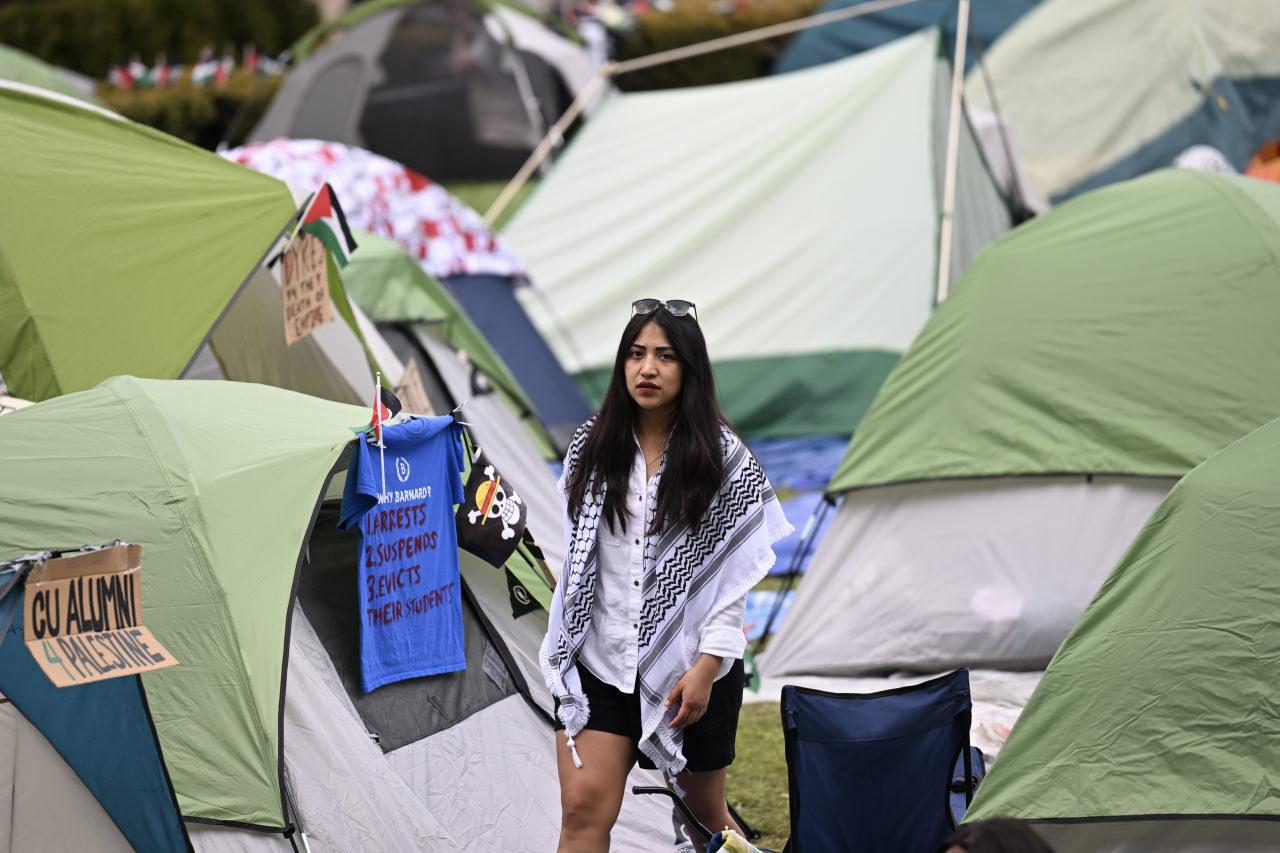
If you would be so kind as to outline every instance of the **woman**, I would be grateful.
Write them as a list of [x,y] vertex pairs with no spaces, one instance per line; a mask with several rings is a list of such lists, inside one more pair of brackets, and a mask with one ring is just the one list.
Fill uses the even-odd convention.
[[743,615],[746,592],[765,576],[775,560],[771,544],[792,531],[761,468],[720,414],[706,344],[691,302],[638,300],[621,338],[609,387],[598,413],[578,430],[570,445],[560,486],[566,500],[569,523],[568,558],[554,596],[541,662],[557,707],[557,749],[562,805],[560,852],[605,851],[621,805],[628,772],[637,760],[674,778],[692,812],[709,828],[734,827],[724,799],[726,768],[731,763],[743,685]]

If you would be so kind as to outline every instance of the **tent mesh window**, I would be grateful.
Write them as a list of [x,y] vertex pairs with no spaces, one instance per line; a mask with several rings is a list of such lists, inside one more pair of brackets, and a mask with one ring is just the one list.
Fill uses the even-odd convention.
[[339,503],[330,501],[323,506],[309,543],[310,562],[302,571],[297,598],[330,657],[353,704],[369,732],[376,737],[385,754],[449,728],[485,708],[515,693],[527,694],[527,687],[510,662],[505,647],[474,607],[469,593],[463,596],[464,635],[466,647],[466,670],[405,680],[382,686],[369,693],[361,693],[359,681],[359,634],[361,601],[357,573],[360,556],[360,534],[355,530],[344,532],[337,530]]
[[[545,126],[557,119],[562,99],[558,77],[547,61],[523,51],[517,54],[522,68],[515,68],[513,51],[497,41],[486,29],[481,9],[466,0],[441,0],[407,8],[379,57],[383,79],[370,93],[359,128],[368,148],[441,180],[481,180],[514,174],[541,137]],[[517,82],[517,74],[525,75],[534,101],[534,117],[541,115],[536,127]]]

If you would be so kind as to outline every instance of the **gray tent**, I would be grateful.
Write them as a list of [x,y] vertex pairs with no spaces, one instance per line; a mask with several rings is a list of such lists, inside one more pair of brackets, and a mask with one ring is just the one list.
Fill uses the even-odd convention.
[[293,49],[298,64],[249,138],[252,142],[280,137],[321,139],[361,146],[443,181],[505,179],[513,174],[577,92],[590,80],[593,68],[585,50],[524,13],[499,4],[486,5],[470,0],[384,0],[365,4],[305,35]]

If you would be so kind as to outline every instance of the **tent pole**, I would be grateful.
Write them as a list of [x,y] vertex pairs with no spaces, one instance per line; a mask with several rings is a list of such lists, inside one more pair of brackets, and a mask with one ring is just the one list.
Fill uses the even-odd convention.
[[547,132],[517,173],[485,212],[484,219],[492,227],[510,203],[548,156],[554,146],[559,144],[568,128],[595,100],[604,88],[612,73],[612,65],[606,65],[597,71],[595,75],[581,91],[565,112]]
[[940,304],[948,297],[955,197],[956,169],[958,149],[968,27],[970,0],[959,0],[957,18],[956,38],[953,61],[948,133],[938,255],[938,277],[936,289],[936,302]]
[[[909,4],[920,0],[873,0],[830,12],[792,20],[620,62],[605,64],[582,90],[558,121],[551,127],[523,165],[484,214],[485,221],[492,227],[520,190],[548,156],[554,146],[559,144],[568,128],[596,99],[609,79],[622,74],[688,58],[727,49]],[[967,0],[962,0],[967,11]]]

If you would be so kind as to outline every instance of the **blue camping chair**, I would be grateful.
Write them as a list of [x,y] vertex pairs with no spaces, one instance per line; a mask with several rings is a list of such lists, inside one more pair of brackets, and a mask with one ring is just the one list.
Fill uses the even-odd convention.
[[[985,772],[984,757],[980,749],[970,746],[971,702],[967,669],[918,684],[870,694],[841,694],[790,685],[783,688],[781,706],[788,773],[791,832],[787,853],[882,853],[930,853],[960,823]],[[669,788],[636,786],[632,793],[668,795],[692,832],[694,842],[718,850],[714,833],[702,824]]]
[[[922,683],[871,694],[840,694],[789,685],[782,690],[781,710],[788,770],[791,837],[787,847],[791,853],[832,853],[836,851],[895,851],[899,853],[930,853],[953,829],[970,801],[982,771],[982,754],[970,747],[971,702],[967,669]],[[954,805],[952,787],[960,788]]]

